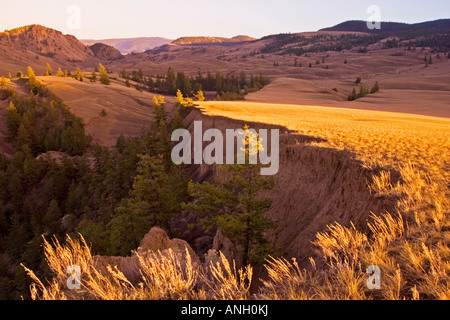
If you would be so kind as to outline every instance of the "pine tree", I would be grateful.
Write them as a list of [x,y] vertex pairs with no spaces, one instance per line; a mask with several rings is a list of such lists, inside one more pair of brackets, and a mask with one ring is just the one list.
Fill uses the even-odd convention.
[[33,69],[29,66],[27,68],[27,77],[30,78],[35,78],[35,74]]
[[51,76],[53,73],[53,71],[49,63],[47,63],[46,68],[46,75]]
[[196,95],[195,93],[194,95],[197,100],[198,101],[200,102],[205,101],[205,98],[202,90],[199,90]]
[[20,71],[18,71],[16,75],[17,78],[21,79],[23,77],[23,73]]
[[177,90],[177,87],[175,74],[173,70],[169,67],[168,71],[167,72],[166,80],[167,92],[170,94],[175,94]]
[[379,85],[377,80],[374,86],[373,86],[371,90],[371,94],[373,94],[379,91]]
[[182,93],[180,89],[178,89],[176,93],[176,97],[177,105],[181,106],[184,105],[184,98]]
[[360,98],[365,97],[369,92],[367,88],[363,85],[360,85],[359,92],[358,96],[356,97]]
[[62,72],[61,68],[58,68],[57,75],[59,77],[64,77],[65,75],[63,71]]
[[5,77],[3,76],[1,76],[0,81],[0,87],[2,87],[2,88],[6,86],[7,82]]
[[156,107],[159,106],[160,106],[159,100],[157,96],[153,96],[153,102]]
[[[260,175],[260,165],[242,164],[244,165],[227,165],[220,167],[222,174],[214,185],[207,182],[199,183],[189,182],[188,191],[195,201],[189,203],[184,206],[199,213],[201,217],[201,224],[207,231],[216,227],[223,231],[225,235],[239,247],[243,265],[262,263],[273,251],[273,247],[265,237],[265,233],[275,227],[275,223],[263,214],[271,207],[271,199],[257,197],[258,192],[271,189],[274,185],[274,180]],[[248,163],[249,154],[258,150],[246,150],[246,157]]]
[[348,101],[353,101],[357,99],[356,89],[354,87],[352,91],[352,92],[348,97]]
[[239,84],[240,88],[244,88],[247,84],[247,79],[244,71],[243,70],[240,74],[239,80]]
[[85,134],[82,124],[76,122],[63,130],[61,138],[61,145],[63,149],[72,155],[82,155],[87,147],[89,142],[88,138]]
[[129,81],[127,78],[125,84],[128,88],[129,87],[131,86]]
[[81,83],[83,80],[83,76],[81,71],[79,67],[77,67],[75,72],[74,77],[75,79],[80,81]]
[[111,221],[108,226],[111,230],[111,244],[116,247],[119,252],[124,255],[129,254],[130,250],[136,249],[145,233],[149,231],[151,227],[156,226],[163,228],[170,234],[172,233],[170,222],[177,214],[181,212],[181,204],[184,198],[185,189],[181,185],[176,174],[168,174],[165,168],[162,156],[153,157],[145,155],[142,156],[138,166],[138,173],[134,180],[133,186],[129,198],[124,198],[116,210],[116,215]]
[[50,234],[58,234],[60,231],[60,220],[62,216],[61,213],[58,203],[54,198],[50,203],[46,213],[43,219],[43,223],[45,231]]
[[18,129],[17,138],[17,144],[19,148],[26,145],[29,146],[31,145],[32,141],[29,133],[27,129],[24,124],[25,123],[21,123]]
[[179,112],[177,110],[177,112],[174,117],[171,124],[172,128],[172,132],[173,131],[177,129],[181,129],[184,128],[183,121],[182,117],[181,117]]
[[7,126],[10,137],[16,137],[18,132],[19,127],[21,123],[21,117],[17,110],[12,101],[11,101],[8,107],[7,108]]
[[110,80],[106,69],[100,62],[99,66],[100,80],[101,83],[105,85],[109,85],[110,84]]
[[90,81],[91,82],[95,83],[97,80],[97,75],[95,71],[93,71],[92,74]]
[[[11,80],[12,80],[12,76],[10,71],[8,74],[8,78]],[[450,54],[449,57],[450,59]]]

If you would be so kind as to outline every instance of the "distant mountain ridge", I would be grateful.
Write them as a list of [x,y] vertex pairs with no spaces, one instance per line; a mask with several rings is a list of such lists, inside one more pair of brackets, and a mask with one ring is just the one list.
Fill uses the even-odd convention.
[[86,45],[92,45],[96,43],[102,43],[111,46],[115,48],[123,54],[137,53],[146,51],[172,42],[172,40],[167,38],[159,37],[139,37],[137,38],[123,38],[111,39],[95,40],[86,39],[84,40],[79,40]]
[[204,44],[208,44],[229,43],[246,42],[258,40],[255,38],[244,35],[239,35],[231,38],[219,37],[196,36],[186,37],[182,37],[177,39],[172,42],[172,44],[179,45],[183,45]]
[[330,31],[355,32],[378,33],[376,34],[385,33],[392,33],[405,31],[424,32],[450,32],[450,19],[441,19],[437,20],[418,23],[411,24],[394,22],[381,22],[381,29],[368,29],[366,21],[358,20],[353,20],[344,22],[339,24],[332,27],[321,29],[318,31]]

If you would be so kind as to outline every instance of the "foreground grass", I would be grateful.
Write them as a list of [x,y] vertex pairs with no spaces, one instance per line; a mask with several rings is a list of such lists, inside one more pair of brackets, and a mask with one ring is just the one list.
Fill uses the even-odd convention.
[[[110,299],[368,299],[450,299],[450,223],[448,217],[450,211],[449,188],[450,121],[446,119],[393,113],[315,107],[241,103],[212,102],[201,104],[207,114],[281,125],[302,134],[323,138],[327,141],[316,145],[351,150],[367,167],[386,167],[385,171],[374,177],[368,186],[373,193],[396,197],[398,211],[377,216],[373,215],[369,224],[370,234],[364,234],[354,228],[333,224],[317,235],[314,243],[325,263],[323,267],[316,268],[316,261],[311,260],[311,268],[307,270],[299,268],[295,260],[272,258],[265,265],[269,276],[262,284],[258,292],[250,296],[248,289],[252,276],[251,267],[238,271],[222,255],[220,263],[197,269],[187,261],[187,268],[179,268],[179,262],[175,256],[158,253],[139,258],[143,269],[143,281],[138,287],[134,286],[117,270],[111,267],[108,275],[102,275],[95,269],[87,244],[68,239],[67,246],[44,244],[48,263],[56,277],[50,285],[44,285],[28,270],[36,283],[31,289],[34,298],[49,299],[78,298]],[[77,293],[65,291],[66,269],[74,260],[89,271],[83,277],[83,290]],[[380,290],[368,290],[366,283],[367,279],[366,268],[370,265],[378,265],[382,271],[382,284]],[[389,167],[401,173],[402,182],[392,183]]]

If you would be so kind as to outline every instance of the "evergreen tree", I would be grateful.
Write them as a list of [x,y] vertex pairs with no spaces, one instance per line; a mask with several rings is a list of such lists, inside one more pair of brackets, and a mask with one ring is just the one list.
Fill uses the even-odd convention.
[[[213,185],[207,182],[199,183],[190,182],[188,188],[189,194],[196,200],[185,205],[186,207],[199,213],[201,218],[201,225],[207,230],[216,227],[222,230],[229,239],[238,245],[242,259],[244,265],[262,263],[273,251],[273,247],[265,237],[265,233],[275,227],[275,223],[263,214],[271,205],[271,199],[257,197],[258,192],[271,189],[274,185],[273,179],[260,176],[260,165],[243,164],[245,165],[226,165],[219,168],[222,172],[221,178]],[[258,151],[246,149],[246,157],[248,163],[249,153]]]
[[21,123],[21,117],[17,110],[12,101],[11,101],[8,107],[7,108],[7,126],[10,137],[16,137],[18,132],[19,127]]
[[35,74],[33,69],[29,66],[27,68],[27,77],[30,78],[35,78]]
[[184,98],[182,93],[180,89],[178,89],[176,94],[176,98],[177,104],[178,105],[180,106],[184,104]]
[[58,68],[57,75],[59,77],[64,77],[65,75],[63,71],[62,72],[61,68]]
[[32,141],[27,129],[23,123],[21,123],[18,129],[17,138],[17,143],[19,148],[26,145],[29,146],[31,145]]
[[202,90],[199,90],[196,95],[195,93],[194,95],[197,100],[198,101],[200,102],[205,101],[205,98]]
[[21,78],[23,77],[23,73],[20,71],[18,71],[16,75],[16,77],[20,79]]
[[100,62],[99,66],[100,80],[101,83],[105,85],[109,85],[110,84],[110,80],[106,69]]
[[239,80],[239,84],[240,88],[244,88],[247,84],[247,81],[246,76],[244,71],[243,70],[240,74]]
[[62,133],[61,140],[61,145],[63,149],[72,155],[79,155],[83,154],[87,147],[89,142],[88,138],[85,134],[82,124],[76,122],[66,128]]
[[367,88],[363,85],[360,85],[359,89],[359,93],[357,97],[357,98],[361,98],[366,96],[369,92]]
[[46,75],[51,76],[53,73],[53,71],[49,63],[47,63],[46,68]]
[[173,70],[169,67],[167,74],[166,80],[167,92],[170,94],[175,94],[177,90],[177,87],[175,74]]
[[62,216],[58,203],[54,198],[50,203],[46,213],[43,219],[43,223],[44,229],[47,233],[52,234],[59,234],[60,230],[60,220]]
[[156,107],[159,106],[160,106],[159,100],[157,96],[153,96],[153,102]]
[[94,83],[97,81],[97,75],[95,71],[93,71],[92,74],[90,81]]
[[79,67],[77,67],[75,72],[74,77],[75,79],[80,81],[81,83],[83,80],[83,76],[81,71]]
[[353,101],[357,99],[356,89],[354,87],[352,91],[352,92],[348,97],[348,101]]
[[6,78],[3,76],[1,76],[0,81],[0,87],[5,87],[7,83]]
[[371,90],[371,94],[373,94],[379,91],[379,85],[377,80],[374,86],[373,86]]
[[138,174],[135,178],[132,189],[130,193],[130,198],[124,198],[115,212],[116,214],[109,224],[111,231],[111,243],[119,247],[116,249],[123,255],[129,254],[130,250],[136,249],[143,236],[154,226],[158,226],[165,229],[172,236],[171,220],[181,211],[181,204],[184,198],[183,189],[176,175],[167,173],[161,156],[153,156],[142,155],[138,167]]

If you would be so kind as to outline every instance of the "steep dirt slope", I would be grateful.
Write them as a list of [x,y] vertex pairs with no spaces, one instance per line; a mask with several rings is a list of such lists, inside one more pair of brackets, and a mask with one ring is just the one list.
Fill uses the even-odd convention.
[[[284,127],[255,122],[250,119],[244,120],[235,120],[219,116],[209,117],[196,110],[185,119],[185,124],[192,133],[194,121],[202,121],[204,130],[211,128],[217,128],[225,134],[225,130],[241,128],[246,124],[255,130],[280,128],[280,170],[275,177],[277,182],[274,189],[260,196],[267,196],[273,200],[272,208],[266,213],[278,223],[277,229],[270,234],[271,241],[280,245],[283,257],[295,257],[301,261],[302,265],[308,265],[308,257],[316,255],[310,242],[314,240],[316,232],[323,230],[326,225],[336,221],[344,225],[350,225],[351,221],[359,228],[364,228],[371,212],[379,213],[393,209],[393,203],[390,199],[377,197],[370,193],[367,183],[378,170],[364,168],[361,161],[356,160],[353,154],[347,151],[340,151],[324,147],[312,146],[311,143],[322,141],[316,137],[298,135]],[[200,181],[214,181],[216,167],[205,165],[192,166],[193,179]],[[185,236],[193,243],[194,248],[198,249],[195,244],[195,239],[189,239],[190,235],[188,230]]]

